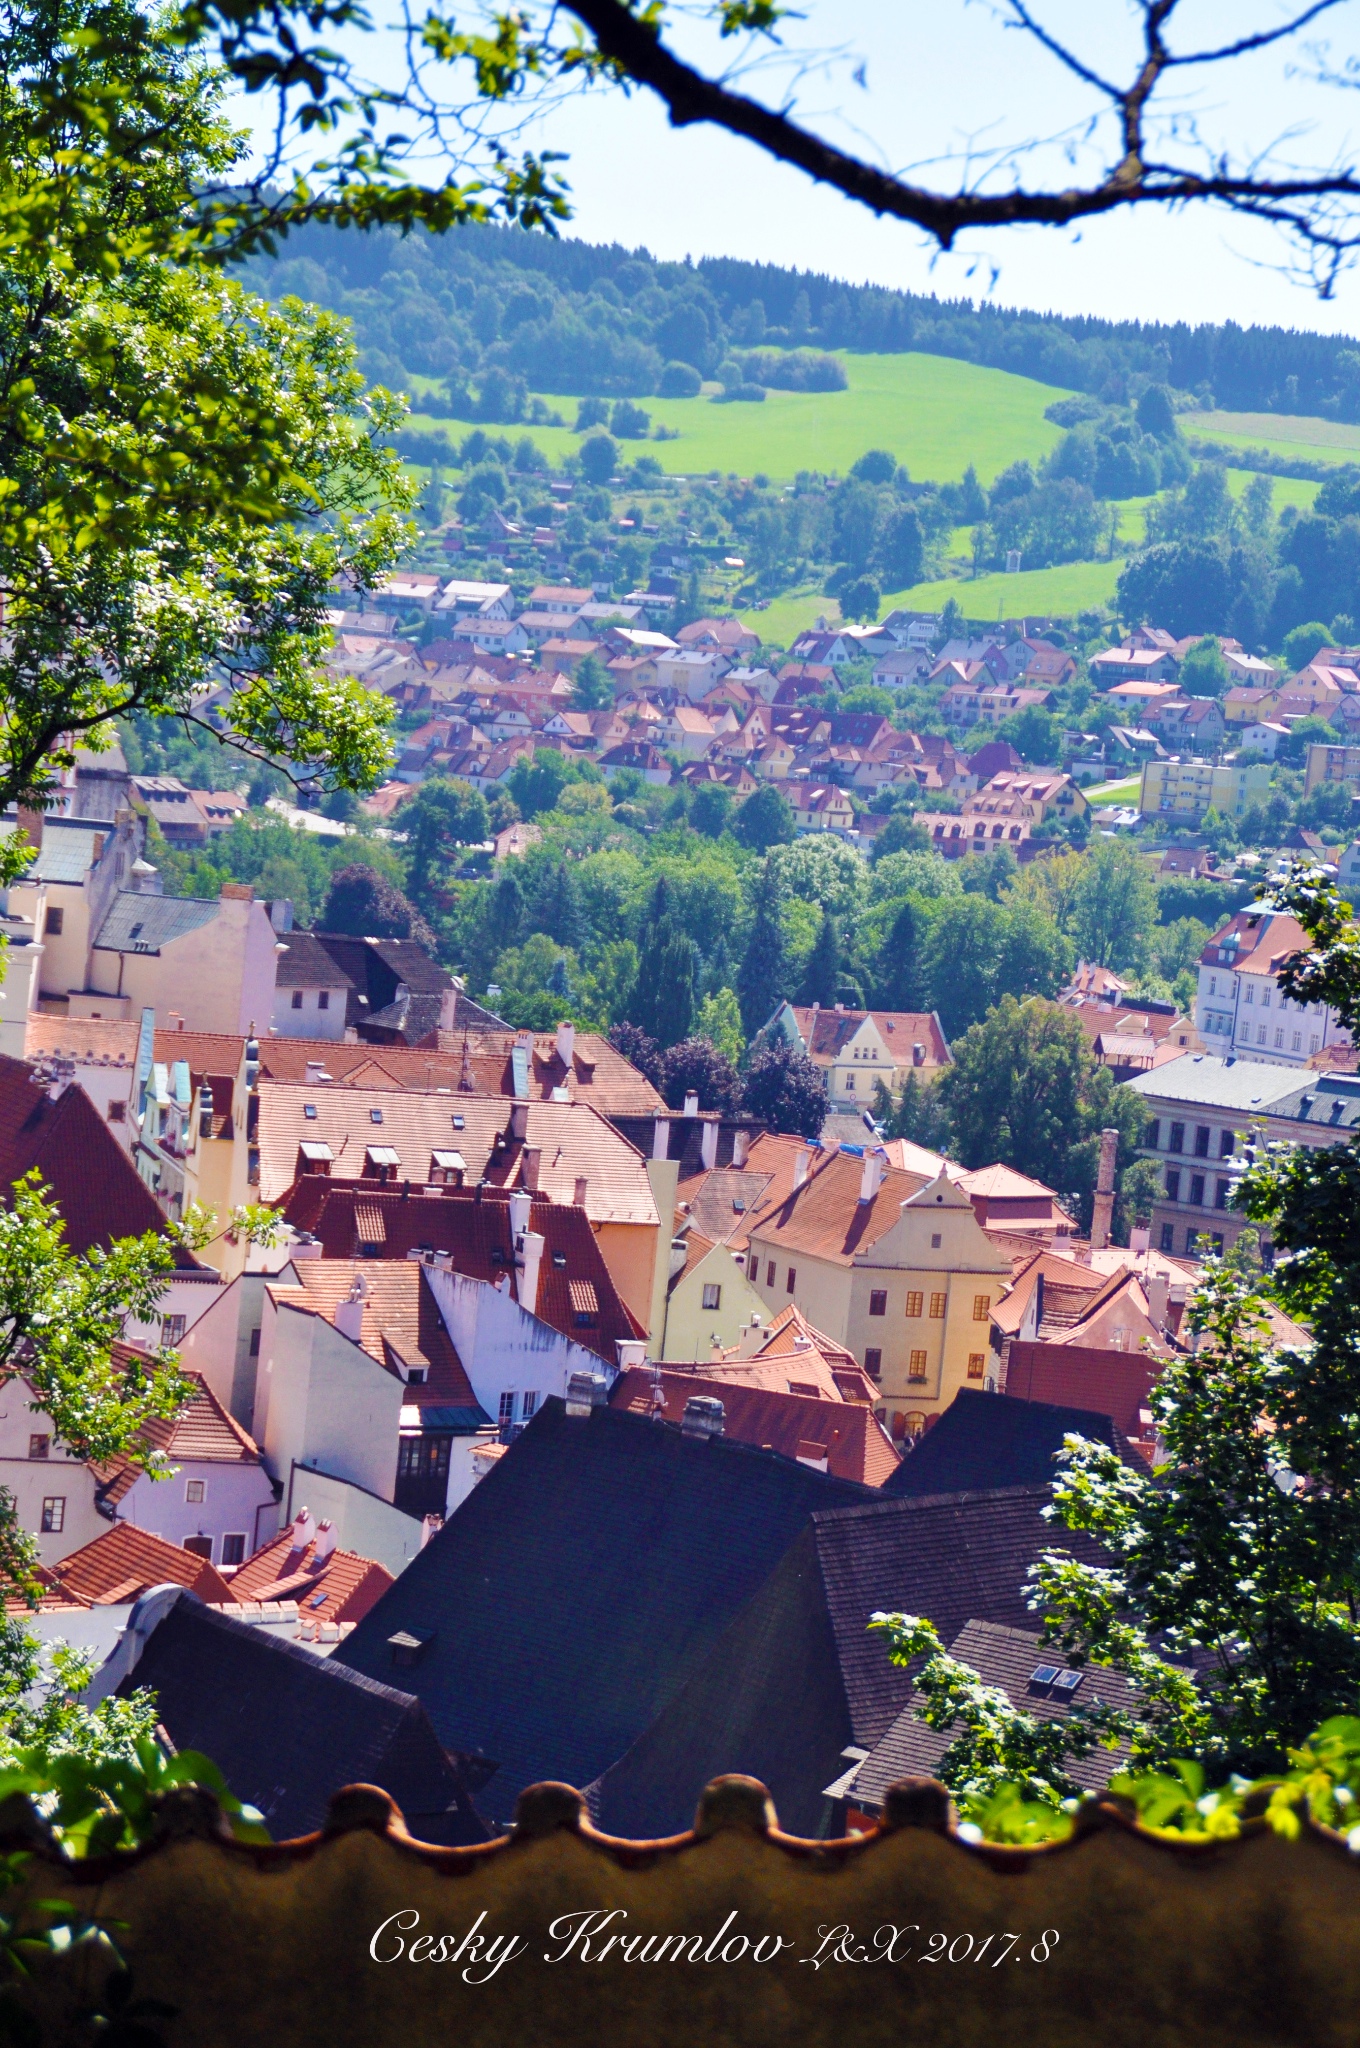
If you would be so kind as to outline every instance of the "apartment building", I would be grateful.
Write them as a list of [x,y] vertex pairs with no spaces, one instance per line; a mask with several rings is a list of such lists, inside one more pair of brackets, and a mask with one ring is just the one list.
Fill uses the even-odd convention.
[[1179,822],[1197,824],[1211,807],[1224,817],[1241,817],[1254,800],[1264,801],[1270,788],[1271,768],[1264,762],[1241,766],[1221,765],[1201,760],[1172,757],[1164,760],[1150,759],[1143,763],[1139,807],[1143,816],[1168,816]]
[[1211,939],[1200,956],[1194,1022],[1212,1052],[1266,1064],[1300,1067],[1329,1046],[1350,1044],[1349,1037],[1331,1008],[1322,1004],[1299,1005],[1285,997],[1277,984],[1280,968],[1293,955],[1310,944],[1298,921],[1284,913],[1253,906],[1235,914]]

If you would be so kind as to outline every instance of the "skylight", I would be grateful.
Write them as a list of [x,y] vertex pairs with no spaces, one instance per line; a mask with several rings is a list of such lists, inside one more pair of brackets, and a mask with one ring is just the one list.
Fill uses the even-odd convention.
[[371,1108],[369,1113],[371,1122],[376,1125],[381,1125],[383,1122],[383,1110],[380,1107],[376,1108]]
[[1041,1664],[1033,1670],[1029,1684],[1047,1687],[1052,1686],[1059,1675],[1061,1667],[1045,1664]]

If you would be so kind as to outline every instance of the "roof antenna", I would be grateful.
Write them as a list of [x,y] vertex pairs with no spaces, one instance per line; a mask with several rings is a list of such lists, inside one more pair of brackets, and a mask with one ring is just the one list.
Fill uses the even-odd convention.
[[656,1421],[664,1420],[665,1401],[661,1362],[654,1359],[651,1363],[651,1420]]

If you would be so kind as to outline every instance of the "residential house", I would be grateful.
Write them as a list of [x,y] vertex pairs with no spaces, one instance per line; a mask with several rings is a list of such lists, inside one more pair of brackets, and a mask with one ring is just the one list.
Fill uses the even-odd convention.
[[712,719],[696,707],[681,701],[672,708],[652,731],[652,740],[654,744],[692,760],[701,758],[717,737]]
[[[723,1434],[862,1485],[881,1486],[897,1469],[900,1457],[871,1408],[864,1404],[748,1387],[695,1372],[633,1368],[618,1377],[609,1397],[612,1407],[679,1425],[693,1433],[696,1427]],[[690,1407],[696,1401],[702,1405],[702,1414]]]
[[894,647],[892,651],[876,657],[871,674],[871,681],[878,687],[898,690],[918,686],[926,681],[934,664],[932,657],[927,646]]
[[895,1093],[911,1071],[926,1079],[950,1063],[950,1051],[937,1014],[848,1010],[844,1007],[798,1006],[783,1002],[763,1028],[766,1039],[780,1038],[808,1056],[824,1075],[831,1108],[857,1110],[871,1107],[878,1082]]
[[919,1432],[963,1384],[986,1384],[991,1309],[1009,1284],[1012,1263],[979,1226],[969,1197],[943,1172],[927,1184],[890,1166],[877,1151],[851,1152],[843,1148],[815,1163],[785,1201],[763,1209],[750,1228],[748,1272],[772,1309],[794,1300],[811,1322],[850,1349],[882,1390],[877,1408],[896,1440]]
[[456,1024],[461,992],[453,977],[433,960],[418,941],[361,937],[334,933],[290,931],[284,934],[277,965],[277,994],[272,1009],[271,1028],[280,1035],[339,1041],[350,1031],[374,1044],[418,1045]]
[[1202,1239],[1217,1249],[1231,1246],[1247,1220],[1229,1206],[1238,1156],[1259,1134],[1270,1140],[1319,1148],[1351,1141],[1360,1127],[1360,1078],[1343,1072],[1298,1072],[1298,1067],[1230,1054],[1226,1056],[1187,1054],[1126,1082],[1151,1114],[1144,1132],[1144,1156],[1155,1160],[1162,1172],[1162,1187],[1151,1214],[1152,1241],[1165,1252],[1193,1257]]
[[1022,859],[1026,859],[1033,832],[1033,822],[1026,818],[1007,818],[965,817],[933,812],[915,813],[913,821],[929,834],[932,848],[947,859],[962,858],[973,852],[982,853],[1004,846]]
[[835,669],[861,657],[861,651],[856,641],[846,633],[827,630],[822,623],[817,628],[803,633],[793,642],[790,653],[794,661],[806,667]]
[[1047,688],[1060,688],[1069,683],[1077,673],[1077,663],[1069,652],[1043,641],[1027,640],[1023,644],[1026,651],[1023,664],[1019,672],[1025,682],[1033,686]]
[[322,1630],[335,1630],[332,1640],[340,1640],[339,1632],[357,1624],[393,1582],[393,1575],[375,1561],[338,1547],[333,1524],[319,1523],[304,1506],[284,1531],[260,1548],[230,1578],[230,1606],[290,1600],[298,1604],[302,1639],[322,1643]]
[[[1289,738],[1290,727],[1276,721],[1260,720],[1238,728],[1235,734],[1236,743],[1241,749],[1253,752],[1269,760],[1276,760],[1281,743]],[[1357,721],[1360,721],[1360,697],[1342,701],[1356,704]]]
[[509,620],[513,612],[511,586],[507,583],[450,579],[445,582],[434,607],[435,612],[441,619],[446,616],[460,620],[476,617]]
[[567,1404],[550,1400],[331,1659],[384,1683],[395,1674],[393,1637],[407,1636],[420,1646],[399,1676],[425,1704],[440,1741],[448,1750],[494,1757],[500,1765],[481,1799],[490,1819],[509,1821],[522,1788],[551,1777],[588,1787],[640,1737],[818,1512],[880,1496],[811,1466],[727,1437],[692,1437],[672,1425],[593,1402],[600,1387]]
[[599,765],[608,775],[626,769],[640,773],[649,785],[661,787],[668,786],[672,779],[672,771],[666,758],[656,747],[645,740],[630,740],[612,748],[600,757]]
[[1092,680],[1099,685],[1123,686],[1133,682],[1173,683],[1179,666],[1173,649],[1132,646],[1126,642],[1092,657],[1088,665]]
[[131,789],[138,803],[154,820],[170,846],[200,848],[212,838],[229,829],[248,809],[247,797],[236,791],[213,792],[192,790],[176,777],[143,775],[131,777]]
[[848,795],[837,785],[822,785],[793,781],[789,787],[789,795],[793,810],[795,827],[800,832],[834,831],[844,833],[853,828],[854,810]]
[[1167,816],[1196,826],[1212,806],[1223,817],[1240,818],[1252,802],[1264,801],[1269,790],[1271,770],[1267,763],[1217,765],[1201,760],[1171,756],[1168,760],[1145,760],[1141,773],[1139,809],[1141,816]]
[[1090,807],[1085,796],[1068,773],[1020,769],[995,772],[964,804],[964,815],[1012,816],[1038,823],[1051,819],[1063,822],[1086,815]]
[[600,642],[595,639],[573,636],[552,636],[544,641],[538,651],[538,658],[545,670],[560,675],[573,676],[582,661],[588,657],[601,658],[603,650]]
[[1012,715],[1031,708],[1051,710],[1053,695],[1052,690],[988,683],[970,677],[949,685],[940,704],[940,713],[945,720],[964,729],[980,724],[996,725]]
[[654,657],[657,688],[674,691],[682,700],[696,704],[712,690],[733,664],[716,648],[699,647],[657,652]]
[[[187,1032],[178,1018],[178,1027],[154,1032],[151,1066],[140,1092],[140,1111],[130,1129],[133,1162],[169,1217],[183,1217],[195,1203],[224,1220],[248,1197],[246,1145],[236,1140],[243,1135],[251,1081],[249,1051],[257,1042],[237,1035]],[[217,1258],[221,1242],[209,1249]]]
[[1172,699],[1150,709],[1146,715],[1148,725],[1167,749],[1200,757],[1217,755],[1225,743],[1227,727],[1221,706],[1213,698],[1190,698],[1183,702]]
[[1360,744],[1335,746],[1311,742],[1308,746],[1305,779],[1305,795],[1311,795],[1315,789],[1330,783],[1360,785]]
[[[228,1413],[199,1374],[187,1373],[192,1395],[178,1419],[146,1423],[142,1434],[173,1468],[168,1478],[155,1480],[127,1458],[91,1465],[65,1448],[29,1381],[12,1382],[12,1393],[22,1388],[28,1399],[11,1398],[0,1424],[0,1479],[14,1500],[19,1526],[32,1535],[42,1565],[52,1566],[94,1540],[114,1522],[134,1524],[217,1565],[239,1564],[274,1527],[275,1496],[254,1441]],[[114,1361],[126,1366],[148,1362],[133,1346],[119,1346]]]
[[1269,1064],[1300,1067],[1321,1050],[1350,1042],[1331,1007],[1319,1004],[1301,1006],[1284,997],[1276,978],[1284,962],[1311,944],[1297,920],[1284,913],[1251,907],[1235,914],[1209,941],[1200,957],[1194,1022],[1213,1053]]
[[437,575],[403,570],[395,573],[378,585],[375,595],[384,600],[392,612],[403,613],[413,609],[429,614],[440,594],[441,580]]
[[121,1143],[130,1150],[136,1131],[138,1023],[65,1018],[32,1011],[27,1018],[23,1057],[30,1065],[54,1076],[58,1071],[78,1084]]
[[760,646],[759,635],[737,618],[702,618],[680,628],[675,637],[683,647],[716,647],[731,659],[757,652]]
[[116,1521],[87,1543],[51,1565],[39,1565],[39,1581],[45,1588],[44,1605],[75,1607],[122,1607],[126,1610],[153,1587],[171,1585],[189,1588],[202,1602],[225,1601],[231,1597],[228,1582],[201,1553],[170,1542],[130,1522]]

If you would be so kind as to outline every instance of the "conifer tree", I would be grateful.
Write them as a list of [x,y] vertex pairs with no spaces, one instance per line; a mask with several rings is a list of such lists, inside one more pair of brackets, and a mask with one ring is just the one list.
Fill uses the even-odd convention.
[[787,959],[781,919],[782,899],[777,878],[767,865],[755,892],[755,915],[736,983],[747,1040],[763,1028],[786,993]]
[[840,999],[841,967],[841,944],[835,920],[829,911],[824,911],[820,932],[806,963],[799,999],[804,1004],[817,1004],[830,1009]]

